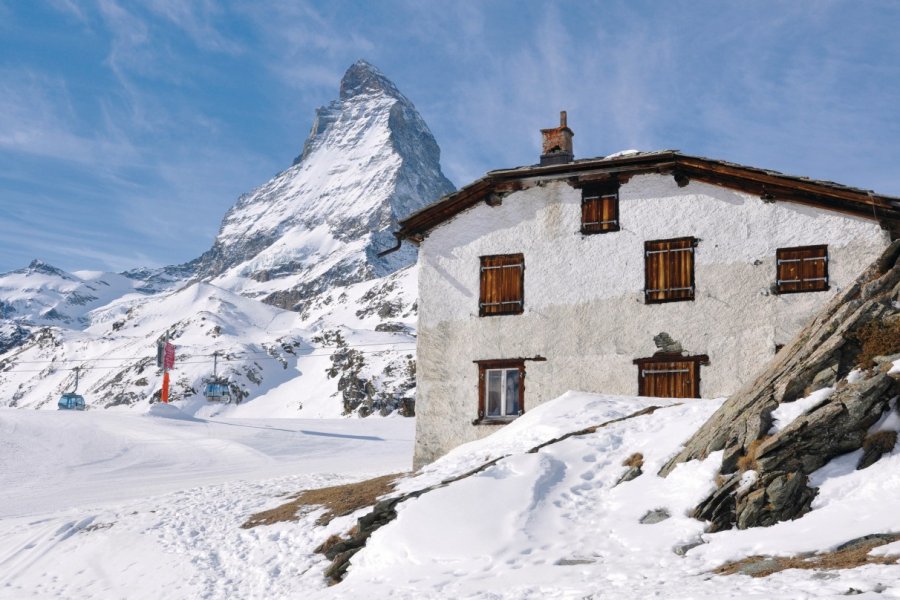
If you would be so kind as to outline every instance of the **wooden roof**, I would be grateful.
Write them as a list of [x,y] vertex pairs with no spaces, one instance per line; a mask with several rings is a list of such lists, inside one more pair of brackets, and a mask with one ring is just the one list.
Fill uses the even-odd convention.
[[394,234],[399,240],[408,239],[417,243],[433,228],[480,202],[497,203],[504,195],[523,188],[527,182],[565,181],[576,187],[616,177],[623,182],[635,174],[656,173],[673,175],[680,186],[696,180],[737,190],[758,196],[764,201],[786,201],[804,204],[875,220],[891,233],[892,239],[900,238],[900,198],[882,195],[832,182],[787,175],[778,172],[666,150],[579,160],[559,165],[530,166],[494,171],[455,192],[412,214],[400,222],[400,229]]

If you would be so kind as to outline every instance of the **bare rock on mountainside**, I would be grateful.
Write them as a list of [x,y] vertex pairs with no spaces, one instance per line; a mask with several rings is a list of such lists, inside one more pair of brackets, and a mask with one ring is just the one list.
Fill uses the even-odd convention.
[[[714,451],[724,450],[719,488],[696,507],[695,517],[711,521],[710,530],[764,526],[799,517],[808,511],[817,490],[809,485],[809,475],[837,456],[863,449],[857,468],[866,468],[895,446],[897,435],[894,431],[869,432],[888,411],[898,411],[896,398],[900,393],[900,374],[889,372],[900,351],[900,241],[895,242],[848,289],[832,300],[759,377],[738,391],[694,434],[682,451],[665,465],[659,474],[666,476],[678,463],[704,458]],[[779,430],[773,429],[773,411],[781,404],[794,402],[818,389],[834,386],[835,390]]]

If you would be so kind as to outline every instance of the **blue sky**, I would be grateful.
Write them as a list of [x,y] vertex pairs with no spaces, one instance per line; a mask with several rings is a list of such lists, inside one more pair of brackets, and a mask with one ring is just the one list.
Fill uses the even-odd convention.
[[669,148],[900,195],[900,3],[887,1],[684,1],[650,2],[410,1],[194,0],[0,0],[0,272],[18,268],[39,257],[63,269],[112,270],[183,263],[209,248],[224,213],[240,196],[286,167],[300,151],[317,107],[335,98],[342,72],[359,57],[374,63],[415,103],[441,146],[444,172],[459,187],[491,169],[535,163],[540,150],[538,128],[556,125],[560,109],[568,110],[577,157],[599,156],[627,148]]

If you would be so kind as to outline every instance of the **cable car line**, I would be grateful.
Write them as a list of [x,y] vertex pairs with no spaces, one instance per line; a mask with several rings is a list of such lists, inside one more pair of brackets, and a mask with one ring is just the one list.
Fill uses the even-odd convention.
[[[72,371],[77,369],[88,370],[123,369],[132,367],[135,365],[128,363],[117,365],[99,365],[87,367],[60,367],[52,370],[57,371]],[[14,363],[10,370],[3,370],[4,364],[0,362],[0,375],[7,372],[26,373],[41,373],[47,371],[47,368],[41,369],[16,369]],[[232,361],[245,360],[285,360],[279,356],[274,357],[269,355],[251,359],[246,357],[236,356],[232,358],[222,358],[222,360]],[[412,349],[395,349],[357,351],[362,354],[374,354],[386,352],[397,352],[410,353]],[[26,362],[60,363],[70,363],[74,362],[87,363],[98,359],[69,359],[71,360],[47,361],[28,361]],[[182,360],[177,364],[212,364],[214,360]],[[295,355],[296,358],[331,356],[334,352],[318,354],[314,353],[308,354]],[[143,358],[153,359],[153,357],[137,357],[129,360],[139,360]],[[211,355],[191,355],[195,356],[213,356]],[[27,361],[18,361],[22,364]]]
[[[86,359],[65,359],[43,360],[23,360],[15,361],[19,364],[42,364],[76,362],[93,361],[105,361],[114,360],[127,361],[147,359],[156,360],[151,356],[134,356],[132,357],[101,357]],[[310,346],[314,350],[332,349],[335,351],[341,349],[354,349],[360,347],[383,346],[410,345],[415,347],[416,341],[399,341],[397,342],[378,342],[339,346]],[[230,353],[219,351],[208,354],[193,354],[189,356],[207,356],[212,357],[218,352],[219,356],[238,355],[265,355],[272,358],[268,351],[241,350]],[[285,352],[297,356],[321,356],[324,354],[301,354]],[[0,365],[7,360],[13,360],[13,356],[6,359],[0,359]],[[178,348],[191,347],[185,345]]]

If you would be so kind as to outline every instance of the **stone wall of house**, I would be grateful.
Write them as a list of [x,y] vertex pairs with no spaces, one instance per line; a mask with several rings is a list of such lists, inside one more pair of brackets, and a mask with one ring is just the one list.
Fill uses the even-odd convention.
[[[754,196],[698,182],[679,188],[670,175],[639,175],[620,187],[620,231],[593,235],[580,234],[581,192],[562,181],[538,182],[504,198],[500,206],[477,205],[431,231],[420,247],[416,466],[427,463],[460,444],[490,434],[497,425],[473,424],[478,408],[478,360],[542,356],[547,361],[526,363],[525,410],[570,390],[629,395],[637,395],[638,373],[632,359],[650,356],[657,350],[652,338],[665,330],[690,354],[708,354],[711,364],[701,367],[701,396],[718,397],[731,394],[774,356],[776,345],[785,344],[819,308],[857,276],[889,243],[888,235],[873,221],[788,202],[765,202]],[[700,238],[695,253],[695,300],[647,305],[644,301],[644,241],[688,236]],[[480,255],[524,253],[524,311],[523,315],[479,317]],[[776,248],[828,243],[830,291],[778,295],[773,292],[776,276]]]

